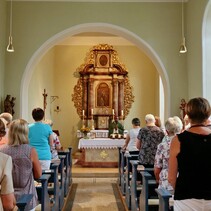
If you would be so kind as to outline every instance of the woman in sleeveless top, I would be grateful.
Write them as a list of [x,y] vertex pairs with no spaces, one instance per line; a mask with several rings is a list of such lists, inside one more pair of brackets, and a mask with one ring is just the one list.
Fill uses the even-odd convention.
[[28,125],[26,121],[22,119],[19,119],[12,122],[10,127],[8,136],[9,140],[8,145],[3,146],[0,151],[11,156],[13,164],[13,169],[12,174],[16,200],[23,194],[32,194],[34,195],[32,199],[26,208],[27,211],[34,210],[38,203],[37,200],[37,194],[36,189],[34,183],[34,178],[38,178],[42,175],[41,167],[39,162],[37,153],[35,149],[28,145],[29,141],[28,140]]
[[139,118],[133,118],[132,120],[132,124],[133,128],[129,130],[129,132],[126,137],[125,143],[123,147],[124,150],[128,150],[130,154],[137,154],[139,151],[136,146],[136,139],[140,129],[140,122]]
[[174,211],[191,211],[195,210],[200,211],[200,210],[207,211],[211,211],[211,141],[211,130],[206,126],[206,122],[210,115],[211,111],[210,104],[206,99],[200,97],[198,98],[194,98],[189,101],[186,106],[186,111],[189,118],[190,124],[190,128],[182,133],[173,138],[170,149],[169,168],[168,180],[175,190],[174,195]]

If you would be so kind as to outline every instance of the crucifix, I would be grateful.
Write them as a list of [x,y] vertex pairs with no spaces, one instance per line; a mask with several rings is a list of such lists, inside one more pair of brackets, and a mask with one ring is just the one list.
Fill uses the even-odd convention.
[[47,104],[47,96],[48,96],[46,92],[46,89],[44,89],[43,97],[44,97],[43,105],[44,115],[44,121],[45,119],[45,112]]

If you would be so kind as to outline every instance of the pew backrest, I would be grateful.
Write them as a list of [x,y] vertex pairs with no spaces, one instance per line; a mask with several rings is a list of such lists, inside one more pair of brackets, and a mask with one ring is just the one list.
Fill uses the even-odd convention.
[[31,200],[33,198],[33,194],[23,194],[16,202],[16,206],[18,207],[18,211],[24,211],[26,206]]
[[[169,191],[163,188],[159,188],[158,190],[158,188],[154,190],[157,192],[159,200],[159,211],[169,211],[169,207],[173,206],[173,202],[172,195]],[[171,198],[171,203],[170,201]]]

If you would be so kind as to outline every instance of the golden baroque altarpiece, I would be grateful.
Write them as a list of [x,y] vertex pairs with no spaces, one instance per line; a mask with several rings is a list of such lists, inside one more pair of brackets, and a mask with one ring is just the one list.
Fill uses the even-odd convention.
[[77,84],[74,88],[74,92],[72,96],[72,100],[79,116],[88,120],[93,118],[95,121],[95,129],[104,129],[108,128],[108,122],[111,117],[115,115],[123,119],[127,116],[134,100],[134,97],[128,76],[128,72],[125,66],[120,62],[117,51],[111,45],[105,44],[99,44],[101,45],[94,46],[86,56],[85,63],[80,66],[77,70],[79,77]]

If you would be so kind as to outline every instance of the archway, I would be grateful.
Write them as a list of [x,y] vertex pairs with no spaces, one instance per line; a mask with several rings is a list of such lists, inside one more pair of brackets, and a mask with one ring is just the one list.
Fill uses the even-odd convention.
[[79,34],[85,32],[98,32],[114,34],[114,35],[122,37],[133,43],[136,47],[145,52],[145,53],[151,60],[155,66],[159,74],[162,81],[164,92],[164,116],[165,120],[169,115],[170,111],[170,91],[169,80],[167,75],[166,70],[159,57],[149,44],[148,44],[142,39],[135,34],[121,27],[110,24],[104,23],[85,23],[87,24],[82,24],[74,26],[59,33],[55,35],[45,42],[33,55],[28,63],[24,72],[23,77],[21,82],[20,97],[20,114],[24,119],[28,119],[28,89],[30,80],[32,76],[33,70],[33,66],[38,63],[41,58],[45,55],[47,51],[57,43],[67,37]]

